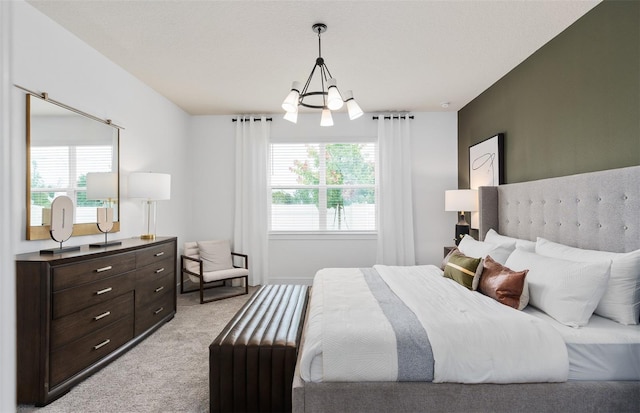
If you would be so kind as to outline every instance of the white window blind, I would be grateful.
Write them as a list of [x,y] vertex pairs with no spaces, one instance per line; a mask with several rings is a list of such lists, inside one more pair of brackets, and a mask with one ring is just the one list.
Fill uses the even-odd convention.
[[270,148],[270,176],[271,210],[270,231],[376,231],[376,143],[271,143]]
[[117,169],[117,161],[111,145],[65,145],[63,146],[32,146],[30,151],[31,171],[31,219],[32,225],[40,225],[42,220],[42,208],[50,208],[53,198],[63,195],[69,196],[74,202],[75,208],[74,223],[81,223],[95,222],[96,207],[102,205],[102,201],[86,200],[86,176],[88,172],[110,172]]

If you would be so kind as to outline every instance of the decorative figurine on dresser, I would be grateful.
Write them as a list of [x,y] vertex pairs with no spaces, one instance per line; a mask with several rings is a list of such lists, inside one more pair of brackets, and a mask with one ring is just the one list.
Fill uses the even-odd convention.
[[85,246],[76,251],[50,254],[30,253],[16,256],[17,316],[17,391],[18,403],[45,405],[66,393],[75,385],[136,345],[166,322],[173,318],[176,312],[176,273],[177,239],[173,237],[158,237],[154,240],[124,239],[121,245],[98,249]]

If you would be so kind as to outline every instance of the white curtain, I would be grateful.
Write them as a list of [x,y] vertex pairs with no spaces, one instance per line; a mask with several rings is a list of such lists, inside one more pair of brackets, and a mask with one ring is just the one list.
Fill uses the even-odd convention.
[[268,282],[268,220],[267,167],[268,145],[270,134],[270,125],[264,116],[260,118],[249,116],[238,117],[236,124],[236,182],[234,240],[234,250],[249,255],[249,285],[260,285]]
[[415,253],[413,223],[411,164],[411,137],[409,116],[384,117],[380,115],[378,121],[378,139],[379,161],[378,180],[379,184],[378,205],[379,210],[378,217],[377,263],[388,265],[415,265]]

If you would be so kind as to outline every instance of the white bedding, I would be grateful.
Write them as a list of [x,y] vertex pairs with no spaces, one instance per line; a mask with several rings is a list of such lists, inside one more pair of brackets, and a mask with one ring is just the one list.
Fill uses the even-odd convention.
[[623,325],[614,321],[595,315],[593,315],[586,326],[579,328],[572,328],[558,322],[543,312],[529,305],[524,311],[529,314],[547,322],[560,332],[567,346],[569,361],[569,380],[589,380],[593,381],[620,380],[640,380],[640,325]]
[[[442,271],[434,266],[393,267],[375,266],[376,270],[391,289],[416,315],[429,337],[434,355],[434,382],[485,383],[550,382],[566,381],[568,375],[568,360],[566,347],[559,333],[547,323],[537,318],[505,306],[483,295],[470,291],[451,280],[442,277]],[[397,377],[397,355],[394,351],[395,335],[385,321],[378,305],[370,297],[360,269],[323,269],[317,273],[314,283],[300,364],[301,377],[307,381],[394,381]],[[376,330],[382,334],[383,338],[373,338],[371,333]],[[331,340],[322,342],[323,333]]]

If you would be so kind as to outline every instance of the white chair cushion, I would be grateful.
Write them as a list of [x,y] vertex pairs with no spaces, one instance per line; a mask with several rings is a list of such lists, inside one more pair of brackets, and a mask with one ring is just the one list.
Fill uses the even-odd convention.
[[233,269],[233,265],[230,247],[228,240],[214,240],[210,241],[201,241],[197,242],[200,257],[203,262],[203,270],[205,273],[222,270]]
[[236,277],[247,276],[249,273],[247,269],[243,268],[231,268],[233,269],[228,269],[208,272],[204,272],[203,277],[205,282],[209,282],[227,279]]

